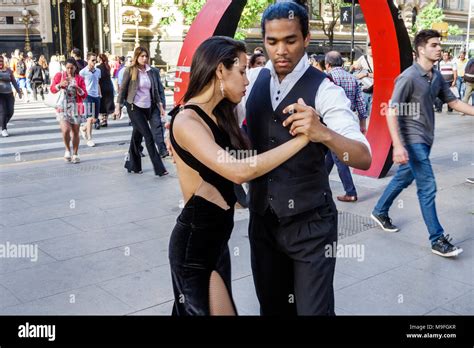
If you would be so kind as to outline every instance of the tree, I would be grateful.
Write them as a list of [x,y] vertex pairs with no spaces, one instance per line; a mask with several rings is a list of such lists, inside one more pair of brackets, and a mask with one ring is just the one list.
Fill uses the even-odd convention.
[[[412,27],[413,34],[416,34],[418,31],[432,28],[433,23],[437,23],[442,22],[445,17],[442,9],[438,7],[435,0],[428,5],[423,8],[417,17],[416,22]],[[448,25],[448,35],[458,35],[462,34],[462,30],[456,25]]]
[[[339,20],[340,16],[340,9],[343,2],[342,0],[324,0],[323,3],[323,8],[320,15],[313,10],[313,16],[317,19],[321,20],[322,25],[322,29],[324,33],[328,38],[330,51],[333,47],[334,35],[334,30]],[[329,6],[330,9],[329,14],[329,21],[326,22],[325,17],[326,12],[325,9]]]
[[[246,35],[246,29],[254,27],[257,23],[259,17],[267,6],[275,1],[270,0],[248,0],[240,19],[235,36],[236,39],[245,39]],[[181,11],[184,17],[184,21],[186,25],[191,25],[199,12],[205,4],[207,0],[175,0],[175,2],[178,6],[179,11]],[[155,0],[128,0],[135,5],[152,5]],[[161,24],[167,25],[173,23],[176,19],[173,17],[167,17],[162,20]],[[159,4],[156,6],[164,6]]]

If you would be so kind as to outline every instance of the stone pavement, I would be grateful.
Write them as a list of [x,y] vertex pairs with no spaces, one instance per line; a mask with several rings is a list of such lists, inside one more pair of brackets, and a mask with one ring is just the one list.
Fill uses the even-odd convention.
[[[172,306],[172,289],[167,254],[169,236],[182,204],[175,168],[169,160],[165,163],[172,174],[163,178],[154,177],[148,157],[144,157],[144,175],[127,174],[123,166],[125,146],[111,145],[103,152],[100,147],[90,150],[81,156],[82,163],[75,165],[63,163],[61,150],[50,157],[24,162],[2,161],[0,180],[0,245],[31,245],[38,248],[37,261],[31,257],[0,257],[0,314],[72,315],[81,314],[124,315],[170,315]],[[440,221],[445,229],[465,251],[456,259],[444,259],[431,253],[427,233],[417,201],[415,183],[403,192],[391,210],[391,216],[402,231],[392,234],[383,232],[368,218],[372,208],[396,169],[391,170],[388,177],[380,180],[354,176],[359,195],[358,203],[337,203],[340,214],[340,245],[358,247],[358,255],[345,254],[337,260],[335,280],[336,312],[340,315],[363,314],[451,315],[456,314],[474,314],[474,290],[473,185],[465,182],[465,177],[474,176],[473,136],[474,118],[444,113],[437,115],[437,133],[431,157],[438,185],[437,204]],[[248,210],[238,209],[234,231],[229,245],[232,256],[233,294],[240,315],[258,315],[258,305],[251,276],[249,246],[247,234]],[[342,193],[342,187],[335,168],[330,178],[334,196]]]

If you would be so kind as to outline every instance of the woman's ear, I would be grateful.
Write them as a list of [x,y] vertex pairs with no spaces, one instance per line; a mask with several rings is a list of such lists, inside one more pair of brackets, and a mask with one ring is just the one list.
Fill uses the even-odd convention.
[[224,67],[223,63],[219,63],[219,64],[216,69],[216,75],[219,80],[223,79],[223,71],[225,67]]

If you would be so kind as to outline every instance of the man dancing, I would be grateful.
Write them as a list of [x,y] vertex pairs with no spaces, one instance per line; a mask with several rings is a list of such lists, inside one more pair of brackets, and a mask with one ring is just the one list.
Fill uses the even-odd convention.
[[250,82],[247,92],[248,97],[239,106],[246,116],[249,136],[253,149],[260,153],[276,147],[298,133],[305,133],[313,141],[292,158],[276,169],[250,183],[250,217],[249,232],[253,276],[262,315],[334,315],[334,302],[333,279],[335,267],[335,257],[325,257],[325,245],[335,245],[337,238],[337,213],[329,185],[328,174],[325,167],[325,156],[328,148],[344,163],[354,168],[366,169],[370,167],[371,159],[369,143],[360,131],[358,118],[353,112],[343,89],[330,82],[326,75],[309,65],[305,50],[310,41],[308,15],[304,7],[292,2],[279,2],[267,8],[261,21],[265,47],[270,60]]

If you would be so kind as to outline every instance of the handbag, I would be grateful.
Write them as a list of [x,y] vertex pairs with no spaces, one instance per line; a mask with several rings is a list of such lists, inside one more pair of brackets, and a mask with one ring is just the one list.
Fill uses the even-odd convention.
[[[361,78],[362,87],[363,85],[362,90],[364,93],[371,94],[373,93],[373,78],[366,77],[362,79]],[[368,67],[369,73],[373,73],[373,71],[368,60],[366,55],[364,55],[364,58],[366,62]]]
[[[61,105],[64,99],[64,90],[62,89],[58,92],[53,94],[50,88],[48,95],[47,93],[44,103],[45,105],[53,108],[57,108],[59,104],[60,105]],[[61,83],[63,79],[63,75],[61,75]]]

